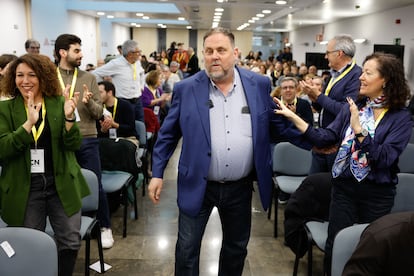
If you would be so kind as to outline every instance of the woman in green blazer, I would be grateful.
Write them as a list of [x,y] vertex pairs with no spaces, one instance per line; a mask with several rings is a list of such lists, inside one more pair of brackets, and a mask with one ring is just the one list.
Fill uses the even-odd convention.
[[89,194],[89,189],[82,175],[74,154],[81,144],[81,136],[76,121],[75,112],[79,94],[67,87],[64,92],[64,98],[58,82],[55,65],[45,56],[28,54],[20,57],[11,64],[2,82],[2,94],[11,98],[0,103],[0,160],[2,167],[0,181],[1,217],[10,226],[21,226],[33,228],[44,231],[47,215],[55,232],[59,253],[59,275],[72,275],[73,269],[81,243],[80,234],[81,208],[81,198]]

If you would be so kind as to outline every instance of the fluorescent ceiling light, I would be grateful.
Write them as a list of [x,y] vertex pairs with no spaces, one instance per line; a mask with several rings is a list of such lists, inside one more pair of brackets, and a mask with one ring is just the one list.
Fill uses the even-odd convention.
[[287,1],[282,0],[278,0],[274,3],[278,5],[283,5],[287,4]]

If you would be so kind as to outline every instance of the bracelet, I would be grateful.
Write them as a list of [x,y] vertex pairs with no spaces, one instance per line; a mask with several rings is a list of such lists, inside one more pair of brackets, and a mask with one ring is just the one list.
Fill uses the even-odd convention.
[[76,117],[74,117],[70,119],[69,119],[65,117],[65,121],[68,122],[72,123],[75,122],[76,122]]

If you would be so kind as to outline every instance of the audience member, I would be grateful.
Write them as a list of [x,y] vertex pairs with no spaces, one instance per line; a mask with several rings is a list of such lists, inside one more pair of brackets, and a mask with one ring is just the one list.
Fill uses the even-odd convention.
[[55,52],[58,63],[57,74],[62,90],[68,85],[71,85],[70,94],[71,98],[74,91],[80,91],[80,97],[82,100],[78,103],[76,111],[76,116],[83,139],[81,147],[76,153],[76,157],[78,162],[81,167],[91,170],[97,175],[99,184],[99,206],[97,215],[101,228],[102,244],[104,248],[109,248],[113,246],[113,240],[109,210],[105,191],[103,189],[101,179],[101,169],[99,151],[99,143],[97,136],[96,120],[101,118],[103,110],[98,87],[95,77],[90,73],[79,69],[83,55],[81,48],[81,39],[75,35],[69,34],[63,34],[58,36],[55,42]]
[[26,39],[25,46],[26,52],[29,54],[39,54],[40,52],[40,44],[37,40],[33,39],[28,39],[27,41]]
[[183,78],[183,73],[179,68],[179,63],[175,61],[172,61],[170,64],[170,70],[171,74],[174,74],[178,76],[181,81]]
[[169,64],[168,55],[165,49],[163,49],[160,54],[160,61],[161,65],[164,65],[168,66]]
[[189,58],[189,59],[186,70],[185,71],[187,76],[191,76],[200,71],[199,65],[199,61],[197,56],[195,53],[193,48],[191,47],[189,47],[187,51]]
[[123,55],[114,59],[102,66],[94,70],[93,73],[100,82],[105,77],[110,76],[116,88],[118,97],[119,98],[127,100],[133,107],[135,111],[135,119],[137,120],[144,121],[142,102],[141,97],[143,88],[145,83],[144,76],[144,70],[139,61],[140,51],[138,47],[138,43],[132,40],[126,40],[122,46]]
[[178,43],[177,45],[177,49],[172,57],[172,61],[176,61],[179,65],[179,69],[182,71],[184,71],[189,61],[189,56],[187,52],[187,51],[184,50],[183,45],[185,44],[181,43]]
[[309,66],[308,71],[309,74],[313,74],[314,76],[318,76],[317,69],[318,68],[314,65],[310,65],[312,66]]
[[117,99],[115,87],[110,81],[103,81],[98,83],[99,90],[103,107],[103,115],[98,122],[98,137],[103,137],[116,139],[117,137],[129,138],[137,147],[138,145],[136,138],[137,134],[135,128],[135,120],[134,111],[131,105],[123,99]]
[[177,43],[174,41],[172,42],[171,42],[170,46],[167,50],[167,56],[169,61],[169,65],[171,63],[172,59],[173,56],[177,49],[176,47]]
[[1,80],[7,71],[9,64],[13,61],[17,59],[17,56],[12,54],[2,54],[0,57],[0,82]]
[[163,93],[161,86],[162,82],[162,72],[158,70],[154,70],[149,72],[146,78],[146,85],[144,88],[142,96],[143,107],[152,109],[154,113],[159,119],[160,121],[163,119],[161,115],[163,109],[164,113],[163,116],[165,117],[166,113],[165,109],[166,102],[170,100],[171,94]]
[[369,223],[380,217],[389,213],[394,203],[395,186],[398,182],[398,159],[410,139],[412,123],[410,114],[404,106],[410,94],[410,90],[405,78],[404,69],[401,61],[393,55],[380,53],[375,53],[366,57],[360,79],[361,83],[360,95],[355,103],[350,97],[347,98],[348,104],[344,105],[333,122],[325,128],[314,128],[303,120],[289,109],[279,99],[273,98],[279,107],[275,112],[289,118],[304,135],[305,139],[315,145],[321,147],[332,145],[342,140],[332,170],[332,194],[329,219],[328,236],[325,249],[325,273],[330,274],[332,248],[334,236],[342,229],[357,223]]
[[[273,184],[272,181],[269,128],[274,127],[281,118],[272,113],[274,107],[269,96],[271,87],[268,78],[235,66],[238,60],[238,50],[235,46],[234,35],[224,28],[215,28],[206,33],[203,40],[203,51],[206,70],[199,73],[191,78],[185,79],[175,85],[173,101],[169,113],[160,130],[153,153],[152,177],[149,187],[149,197],[155,203],[159,203],[163,182],[163,172],[181,137],[183,142],[180,160],[178,183],[178,204],[179,208],[178,229],[178,239],[176,247],[175,275],[198,275],[200,247],[206,225],[213,207],[217,207],[221,218],[223,238],[218,270],[218,275],[242,275],[251,228],[251,203],[253,187],[253,174],[258,180],[258,185],[264,209],[268,207]],[[285,131],[283,126],[278,124],[278,130]],[[228,113],[223,112],[228,107]]]
[[[356,48],[352,37],[345,35],[337,35],[328,42],[325,58],[328,59],[329,65],[332,70],[332,76],[322,92],[315,87],[302,81],[300,82],[303,92],[307,94],[312,102],[314,109],[320,113],[319,118],[319,127],[326,128],[336,117],[339,111],[345,105],[347,96],[354,100],[356,99],[360,85],[359,77],[361,74],[361,68],[357,66],[353,58]],[[312,154],[312,163],[310,173],[323,172],[330,171],[334,162],[338,145],[334,144],[329,147],[321,149],[314,147]]]
[[79,93],[75,92],[73,97],[69,97],[69,85],[65,89],[63,95],[55,71],[55,66],[48,57],[39,55],[26,54],[11,63],[9,70],[2,83],[3,91],[7,91],[12,100],[0,102],[0,161],[3,165],[0,180],[2,219],[10,226],[22,226],[45,231],[47,216],[54,230],[58,249],[58,258],[59,276],[72,275],[78,252],[81,246],[80,230],[81,222],[81,199],[89,194],[89,188],[82,175],[73,153],[81,146],[81,135],[78,125],[75,121],[75,111],[79,97]]
[[390,275],[414,275],[414,234],[414,212],[404,212],[386,215],[373,222],[366,228],[362,234],[358,245],[350,259],[346,264],[342,276],[358,275],[365,276]]
[[[313,114],[311,109],[311,105],[305,100],[297,97],[296,93],[298,86],[298,80],[294,77],[284,77],[280,79],[281,94],[280,98],[284,105],[299,116],[306,122],[311,125],[313,125]],[[279,193],[278,202],[281,204],[286,204],[289,199],[290,195],[282,191]],[[281,140],[273,142],[279,142],[285,140],[281,138]]]

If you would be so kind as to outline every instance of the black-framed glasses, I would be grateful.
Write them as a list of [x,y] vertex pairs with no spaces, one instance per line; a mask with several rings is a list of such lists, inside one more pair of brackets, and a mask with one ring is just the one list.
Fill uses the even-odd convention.
[[332,51],[326,51],[325,54],[328,55],[332,53],[340,51],[341,50],[334,50]]

